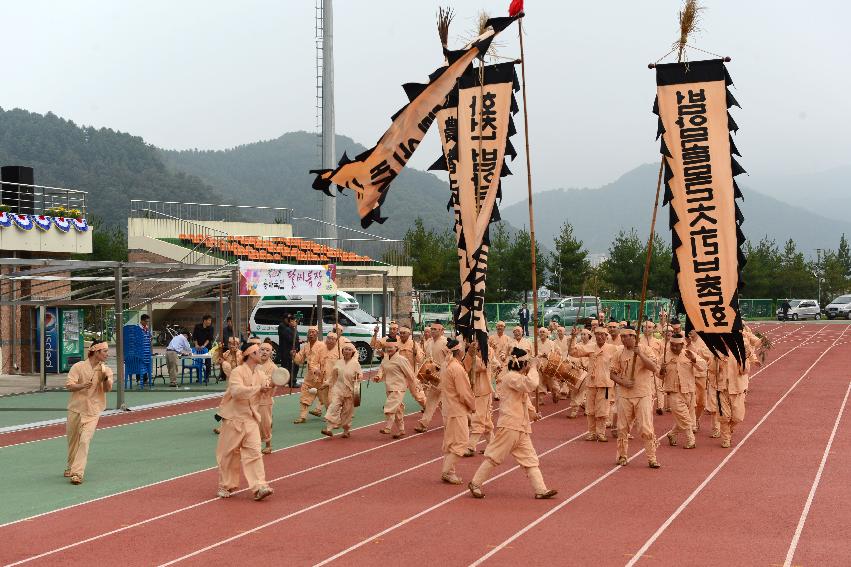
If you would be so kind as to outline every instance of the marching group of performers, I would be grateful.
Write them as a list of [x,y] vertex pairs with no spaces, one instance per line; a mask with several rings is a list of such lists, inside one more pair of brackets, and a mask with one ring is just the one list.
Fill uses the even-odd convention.
[[[502,320],[488,340],[488,362],[484,362],[476,342],[447,337],[442,323],[432,323],[417,341],[409,328],[392,323],[385,338],[372,337],[372,346],[382,359],[373,380],[386,386],[385,423],[379,432],[397,439],[406,435],[404,397],[409,392],[422,411],[414,432],[426,432],[439,408],[444,426],[442,481],[453,485],[463,484],[454,467],[461,458],[484,455],[480,466],[467,486],[474,498],[484,498],[483,485],[495,468],[511,455],[526,472],[537,499],[549,499],[557,494],[545,484],[531,437],[531,423],[542,417],[538,407],[550,398],[553,404],[567,400],[567,418],[577,418],[582,411],[587,421],[586,441],[607,442],[611,436],[617,439],[617,465],[628,465],[628,443],[634,432],[643,440],[649,468],[659,468],[654,418],[670,413],[673,419],[667,437],[668,445],[694,449],[702,415],[708,414],[711,438],[720,438],[721,447],[730,447],[735,426],[743,420],[750,370],[759,360],[763,342],[746,327],[743,331],[747,357],[742,366],[733,356],[711,353],[695,331],[685,335],[679,320],[666,321],[664,314],[659,324],[646,320],[639,331],[629,323],[592,318],[585,325],[568,330],[554,323],[537,331],[537,345],[533,345],[518,325],[509,336]],[[272,452],[272,410],[275,386],[289,381],[275,363],[273,343],[252,339],[242,348],[233,337],[218,359],[229,384],[216,414],[219,435],[216,454],[219,471],[218,497],[227,498],[238,489],[241,467],[256,501],[274,493],[265,478],[262,455]],[[310,327],[306,341],[290,354],[294,363],[306,367],[300,391],[300,410],[294,424],[305,424],[308,413],[326,420],[321,433],[332,439],[339,428],[343,439],[350,437],[354,409],[359,405],[360,384],[364,377],[354,346],[337,326],[322,339],[317,328]],[[74,365],[68,377],[69,401],[67,477],[75,484],[82,483],[89,444],[114,376],[104,363],[109,351],[105,342],[91,344],[87,359]],[[499,413],[495,424],[492,416],[496,400]]]

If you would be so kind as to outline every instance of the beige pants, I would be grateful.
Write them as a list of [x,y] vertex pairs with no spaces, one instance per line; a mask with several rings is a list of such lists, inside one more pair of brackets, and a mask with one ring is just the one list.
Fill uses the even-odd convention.
[[722,441],[730,441],[736,425],[742,422],[745,416],[745,393],[731,394],[726,391],[718,391],[720,428]]
[[166,360],[170,383],[175,384],[177,383],[178,371],[180,357],[178,353],[173,351],[167,350],[166,353]]
[[634,420],[638,428],[638,433],[645,442],[645,449],[649,461],[655,461],[657,444],[653,422],[653,407],[652,396],[629,398],[620,397],[618,401],[618,431],[617,448],[619,457],[628,457],[628,436],[630,427]]
[[66,425],[66,430],[68,449],[66,469],[73,475],[83,476],[86,467],[90,443],[96,429],[99,417],[85,416],[79,413],[69,410]]
[[570,408],[579,408],[585,406],[585,401],[588,388],[584,379],[579,388],[575,390],[571,390],[570,397]]
[[593,387],[589,386],[586,393],[585,410],[589,434],[605,435],[606,431],[605,427],[609,416],[611,389],[603,387]]
[[513,456],[518,464],[524,468],[536,494],[542,494],[548,491],[539,468],[539,462],[537,454],[531,441],[530,435],[524,432],[503,428],[497,428],[493,441],[488,446],[485,452],[485,459],[476,472],[471,483],[479,487],[489,478],[494,468],[501,464],[509,455]]
[[442,449],[443,454],[451,453],[458,456],[462,456],[466,451],[468,446],[470,431],[468,424],[468,418],[465,416],[447,417],[445,420],[445,425]]
[[399,432],[405,432],[404,415],[405,405],[403,401],[405,393],[404,391],[388,391],[386,401],[383,409],[386,419],[385,429],[392,429],[394,422],[397,427]]
[[471,433],[480,435],[492,432],[494,428],[492,417],[492,396],[489,392],[488,394],[475,397],[475,411],[471,416]]
[[259,425],[259,429],[262,442],[270,442],[272,438],[273,405],[259,405],[258,409],[261,419]]
[[318,399],[321,408],[328,408],[328,399],[329,387],[324,387],[318,388],[316,393],[314,394],[309,391],[312,386],[302,383],[300,390],[300,402],[301,406],[300,413],[300,418],[305,418],[310,407],[314,401]]
[[354,398],[350,396],[348,397],[332,397],[331,401],[325,416],[327,424],[327,428],[331,430],[342,427],[345,430],[349,430],[352,423],[354,408]]
[[699,421],[705,410],[707,405],[707,391],[706,378],[696,377],[695,382],[693,422],[693,429],[695,430],[699,429]]
[[664,389],[664,383],[662,379],[658,376],[654,375],[655,391],[655,407],[658,409],[664,409],[666,406],[666,393]]
[[668,401],[674,420],[674,425],[672,434],[675,439],[682,433],[686,434],[687,443],[691,444],[695,442],[694,431],[694,423],[693,419],[694,413],[694,393],[666,392]]
[[260,450],[261,446],[259,423],[253,420],[238,421],[222,419],[216,452],[219,477],[219,488],[232,491],[239,487],[240,477],[240,464],[251,491],[255,492],[260,488],[266,486],[265,471]]
[[441,398],[440,388],[431,386],[425,389],[425,410],[420,420],[420,424],[424,427],[428,427],[430,424],[437,409],[440,404],[440,396]]

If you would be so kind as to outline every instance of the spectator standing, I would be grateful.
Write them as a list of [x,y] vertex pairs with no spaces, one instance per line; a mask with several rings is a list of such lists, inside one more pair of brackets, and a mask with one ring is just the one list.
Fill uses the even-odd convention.
[[278,327],[278,349],[281,366],[287,369],[290,373],[290,386],[295,387],[299,367],[294,362],[293,357],[300,347],[297,328],[297,320],[288,314],[284,314],[282,322]]
[[[206,349],[205,353],[211,349],[214,337],[214,330],[212,326],[212,316],[208,314],[203,315],[201,323],[195,325],[192,336],[193,342],[197,350]],[[211,373],[212,364],[210,358],[204,360],[205,366],[205,376],[209,377]]]
[[519,317],[520,325],[523,329],[523,336],[529,336],[529,332],[528,330],[530,317],[530,313],[526,303],[524,303],[518,313]]
[[177,387],[177,381],[178,363],[180,356],[191,356],[191,346],[188,340],[189,332],[187,329],[181,329],[180,333],[172,339],[167,347],[166,354],[166,359],[170,382],[170,387]]

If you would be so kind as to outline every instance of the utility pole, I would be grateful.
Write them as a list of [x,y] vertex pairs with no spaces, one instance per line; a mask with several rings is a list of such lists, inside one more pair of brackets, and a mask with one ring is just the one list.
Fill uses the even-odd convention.
[[818,300],[819,308],[821,308],[821,285],[822,281],[821,258],[821,253],[822,249],[818,248],[816,249],[817,255],[817,260],[816,271],[817,275],[818,295]]
[[[316,41],[317,115],[321,165],[322,169],[332,169],[336,167],[334,93],[333,28],[333,0],[316,0]],[[336,198],[331,198],[318,191],[320,219],[327,223],[318,228],[320,237],[337,239],[336,214]],[[338,242],[326,241],[328,245],[339,246]]]

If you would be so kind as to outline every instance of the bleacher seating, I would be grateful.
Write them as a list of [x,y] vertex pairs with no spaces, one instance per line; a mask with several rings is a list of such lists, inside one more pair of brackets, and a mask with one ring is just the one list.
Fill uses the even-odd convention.
[[294,264],[324,264],[331,263],[353,265],[361,265],[375,263],[372,258],[300,238],[273,237],[263,238],[252,236],[235,236],[217,237],[200,234],[179,234],[178,239],[183,245],[195,248],[205,248],[211,253],[225,257],[251,261]]

